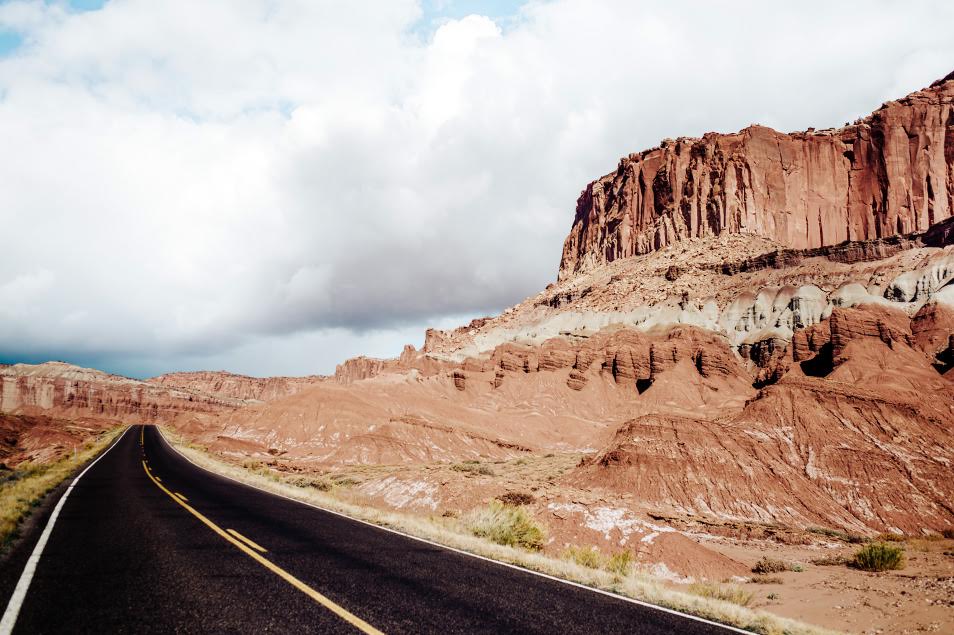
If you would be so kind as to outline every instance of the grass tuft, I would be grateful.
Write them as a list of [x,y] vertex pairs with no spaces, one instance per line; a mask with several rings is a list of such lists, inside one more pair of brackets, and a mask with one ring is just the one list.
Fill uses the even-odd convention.
[[848,562],[849,566],[862,570],[876,572],[901,569],[904,565],[904,550],[900,547],[883,543],[873,543],[863,547],[855,553],[852,559]]
[[467,515],[465,521],[471,532],[478,537],[486,538],[497,544],[515,547],[519,547],[532,551],[540,551],[544,544],[545,532],[527,511],[521,507],[506,505],[494,499],[486,508],[474,510]]

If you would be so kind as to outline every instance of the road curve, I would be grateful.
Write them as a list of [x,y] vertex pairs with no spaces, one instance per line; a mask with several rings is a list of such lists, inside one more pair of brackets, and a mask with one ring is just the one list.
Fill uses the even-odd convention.
[[[110,632],[121,633],[180,632],[239,632],[534,633],[725,634],[735,630],[631,602],[435,546],[248,487],[196,467],[169,446],[154,427],[134,427],[76,483],[58,515],[20,609],[14,633]],[[13,589],[1,589],[5,602]]]

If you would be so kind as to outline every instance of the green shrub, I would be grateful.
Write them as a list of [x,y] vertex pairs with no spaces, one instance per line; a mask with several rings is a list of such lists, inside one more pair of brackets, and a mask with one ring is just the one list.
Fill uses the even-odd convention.
[[702,597],[711,598],[733,603],[742,606],[747,606],[753,598],[753,594],[737,587],[723,587],[708,583],[693,583],[688,588],[689,592]]
[[901,569],[904,565],[904,553],[903,548],[883,543],[873,543],[863,547],[857,551],[848,564],[852,567],[867,571],[881,571]]
[[524,508],[507,505],[494,500],[486,508],[475,510],[468,514],[467,525],[474,535],[488,539],[496,543],[509,546],[520,547],[534,551],[542,549],[545,537],[545,532]]

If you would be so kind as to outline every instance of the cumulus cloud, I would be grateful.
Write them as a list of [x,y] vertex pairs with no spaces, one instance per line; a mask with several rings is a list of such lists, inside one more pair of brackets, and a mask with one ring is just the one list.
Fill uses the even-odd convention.
[[66,358],[138,375],[208,364],[254,374],[325,372],[344,356],[364,352],[393,355],[413,332],[512,305],[553,280],[577,195],[587,181],[614,168],[618,157],[674,136],[735,130],[755,121],[785,130],[841,124],[952,70],[954,9],[949,3],[659,3],[559,0],[517,6],[506,20],[477,15],[441,20],[435,30],[419,4],[410,0],[359,3],[253,0],[110,0],[98,11],[75,12],[66,3],[21,0],[0,5],[0,29],[17,33],[23,44],[0,59],[0,181],[4,195],[0,213],[0,360]]

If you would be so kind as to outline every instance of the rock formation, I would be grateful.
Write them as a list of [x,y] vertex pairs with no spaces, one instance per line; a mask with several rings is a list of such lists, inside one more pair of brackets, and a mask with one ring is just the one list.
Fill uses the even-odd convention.
[[0,369],[0,413],[55,416],[65,419],[92,419],[126,423],[169,422],[183,416],[215,413],[246,405],[242,400],[215,396],[179,388],[171,388],[59,362],[49,362],[39,365],[17,364]]
[[954,80],[948,80],[886,104],[866,118],[843,128],[784,134],[756,124],[735,134],[708,133],[700,139],[682,138],[664,141],[661,146],[622,158],[616,171],[588,184],[578,200],[575,220],[564,246],[559,275],[561,280],[621,258],[650,252],[691,237],[717,236],[726,232],[757,234],[791,248],[810,248],[922,231],[951,216],[954,191]]
[[202,371],[198,372],[180,372],[161,375],[147,380],[150,384],[206,394],[227,399],[235,399],[257,401],[269,401],[294,394],[322,380],[321,376],[299,377],[273,377],[261,378],[235,374],[222,371]]

